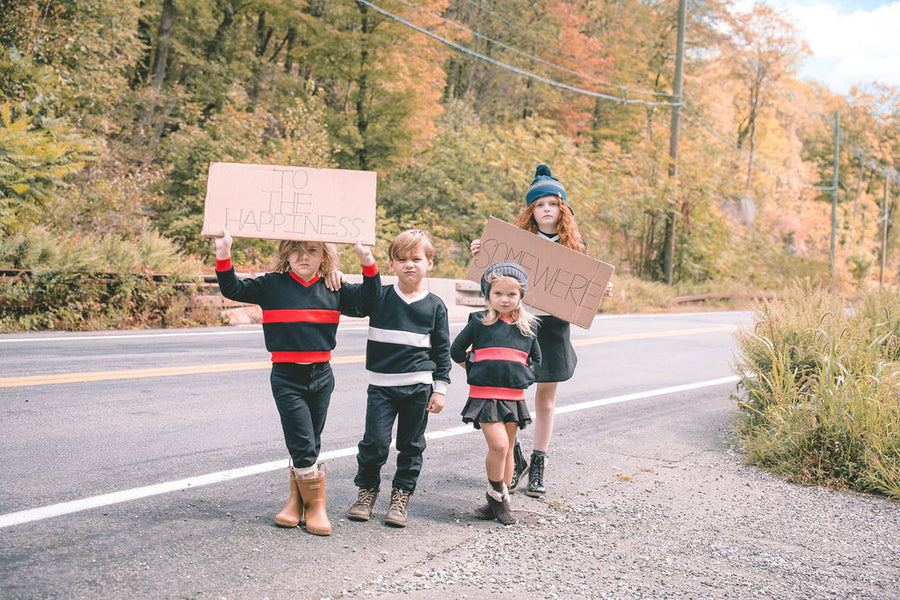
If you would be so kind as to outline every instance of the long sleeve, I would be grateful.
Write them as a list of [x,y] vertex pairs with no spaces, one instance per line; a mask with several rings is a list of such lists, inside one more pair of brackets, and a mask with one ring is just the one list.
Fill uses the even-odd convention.
[[363,267],[363,282],[359,284],[342,284],[340,291],[340,309],[341,313],[348,316],[359,317],[369,316],[381,295],[382,291],[381,277],[376,264]]
[[435,364],[434,377],[434,391],[446,394],[450,381],[450,372],[452,365],[450,350],[449,321],[446,307],[439,301],[438,308],[435,312],[435,320],[431,335],[431,358]]
[[475,313],[469,315],[468,322],[464,329],[459,333],[452,343],[450,349],[450,354],[451,358],[454,363],[465,363],[467,356],[467,352],[474,340],[474,330],[476,321],[473,316]]
[[240,280],[236,277],[234,268],[230,259],[216,260],[216,275],[220,290],[223,296],[233,301],[259,304],[263,301],[265,287],[263,281],[263,277]]

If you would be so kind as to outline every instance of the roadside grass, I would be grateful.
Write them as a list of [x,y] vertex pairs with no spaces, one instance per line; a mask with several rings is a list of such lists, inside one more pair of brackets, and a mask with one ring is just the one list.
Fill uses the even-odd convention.
[[162,327],[184,327],[222,324],[223,320],[217,307],[198,301],[197,285],[201,263],[184,258],[172,243],[155,232],[148,232],[136,241],[109,237],[62,239],[36,227],[0,238],[0,267],[5,271],[0,277],[0,332],[43,330],[90,330]]
[[736,429],[749,462],[797,482],[879,494],[900,500],[900,300],[897,288],[867,291],[851,302],[823,289],[799,283],[789,287],[779,299],[766,302],[755,314],[753,327],[739,331],[734,364],[742,391],[737,399],[740,415]]

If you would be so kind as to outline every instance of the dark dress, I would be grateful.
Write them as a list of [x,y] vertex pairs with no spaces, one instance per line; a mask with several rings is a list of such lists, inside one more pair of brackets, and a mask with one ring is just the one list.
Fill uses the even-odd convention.
[[537,334],[537,339],[542,352],[542,361],[535,369],[535,382],[560,382],[568,380],[573,376],[577,362],[577,356],[570,339],[570,323],[550,315],[545,315],[540,317]]

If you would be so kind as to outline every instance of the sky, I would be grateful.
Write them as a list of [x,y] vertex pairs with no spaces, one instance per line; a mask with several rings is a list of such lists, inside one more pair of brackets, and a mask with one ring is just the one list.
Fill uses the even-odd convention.
[[811,49],[813,56],[807,59],[800,72],[801,77],[821,81],[837,94],[848,94],[852,86],[876,81],[900,89],[900,0],[889,1],[867,0],[768,0],[767,4],[785,11]]

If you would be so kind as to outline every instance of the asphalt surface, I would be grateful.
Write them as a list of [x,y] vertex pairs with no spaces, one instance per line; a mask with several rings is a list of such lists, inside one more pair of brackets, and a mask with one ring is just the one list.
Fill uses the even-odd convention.
[[[455,368],[447,409],[431,419],[423,473],[409,509],[410,526],[402,530],[382,525],[388,494],[380,497],[374,520],[360,524],[342,518],[354,498],[355,446],[362,432],[364,325],[343,324],[335,365],[337,386],[323,440],[323,457],[329,462],[328,507],[335,533],[325,538],[274,526],[271,519],[283,504],[287,489],[286,458],[269,392],[261,334],[255,328],[86,335],[0,336],[0,479],[0,596],[4,598],[486,598],[897,598],[900,573],[900,514],[896,501],[792,485],[744,465],[729,433],[734,409],[731,361],[733,326],[750,322],[748,313],[696,313],[598,318],[590,331],[573,329],[580,361],[575,378],[560,386],[559,409],[547,473],[548,495],[538,500],[514,492],[513,505],[520,522],[510,527],[475,519],[470,511],[484,500],[484,439],[458,421],[465,394],[462,371]],[[21,378],[65,374],[76,381],[30,382]],[[389,488],[394,453],[383,471],[383,488]],[[529,450],[532,431],[527,428],[520,437]],[[155,375],[146,369],[186,369]]]

